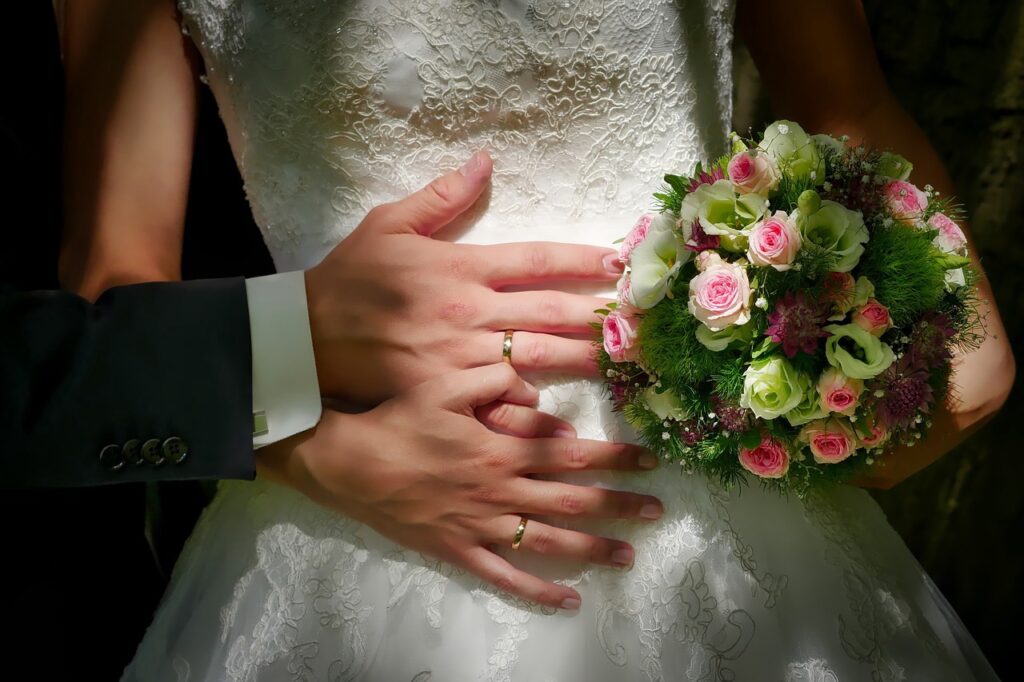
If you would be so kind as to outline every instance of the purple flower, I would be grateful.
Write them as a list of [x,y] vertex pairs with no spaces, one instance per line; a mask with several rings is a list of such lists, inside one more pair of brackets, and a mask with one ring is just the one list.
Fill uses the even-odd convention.
[[910,343],[907,353],[911,363],[914,367],[925,370],[931,370],[944,366],[952,357],[947,345],[949,340],[955,333],[947,314],[929,314],[916,323],[910,335]]
[[715,250],[719,248],[721,240],[718,235],[708,235],[704,230],[698,218],[697,219],[692,223],[690,236],[686,243],[686,249],[699,253],[708,250]]
[[721,167],[716,165],[712,168],[710,173],[702,170],[699,175],[692,179],[687,189],[688,192],[694,192],[700,186],[706,184],[710,185],[719,180],[725,179],[724,171]]
[[724,430],[733,433],[741,433],[745,432],[751,428],[753,424],[753,414],[748,410],[741,407],[737,404],[723,400],[717,396],[712,397],[712,408],[717,416],[720,427]]
[[914,365],[909,355],[905,355],[899,362],[889,367],[872,383],[871,390],[883,392],[877,403],[877,414],[889,430],[908,427],[912,424],[919,412],[928,413],[934,397],[932,388],[928,381],[929,377],[928,373]]
[[768,314],[768,326],[765,333],[772,341],[782,344],[783,351],[788,358],[793,358],[799,350],[812,355],[817,351],[820,339],[829,335],[821,328],[825,321],[827,311],[823,306],[801,293],[790,292],[777,302],[773,311]]

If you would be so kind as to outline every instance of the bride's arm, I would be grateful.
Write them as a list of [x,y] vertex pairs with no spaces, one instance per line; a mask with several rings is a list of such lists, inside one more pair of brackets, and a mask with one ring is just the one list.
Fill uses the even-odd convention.
[[60,275],[63,286],[93,300],[106,289],[120,284],[179,279],[182,236],[195,127],[196,89],[194,68],[178,22],[175,5],[171,0],[76,0],[66,6],[63,40],[66,77],[65,165],[65,225],[60,258]]
[[[777,114],[797,121],[811,132],[849,135],[852,143],[894,150],[914,163],[913,180],[919,187],[929,183],[947,197],[955,194],[951,179],[935,149],[889,90],[876,57],[861,3],[857,0],[773,0],[739,0],[736,24],[753,56]],[[1013,385],[1015,370],[1014,358],[988,282],[978,260],[975,245],[967,229],[974,266],[983,277],[978,286],[987,335],[979,350],[956,356],[953,382],[957,399],[935,411],[932,431],[915,447],[898,449],[883,467],[876,467],[866,485],[889,488],[942,456],[976,430],[1003,405]]]

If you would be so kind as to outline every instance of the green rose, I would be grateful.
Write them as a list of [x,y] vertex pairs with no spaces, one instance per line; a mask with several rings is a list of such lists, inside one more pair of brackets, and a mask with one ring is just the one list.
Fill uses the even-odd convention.
[[822,408],[817,390],[806,376],[800,376],[806,381],[804,397],[800,404],[785,414],[785,417],[792,426],[797,427],[815,420],[824,418],[828,416],[828,412]]
[[830,365],[839,369],[848,377],[864,380],[873,378],[888,368],[896,359],[891,348],[867,331],[855,324],[830,325],[823,328],[832,335],[826,340],[825,347],[826,357]]
[[770,420],[785,414],[799,406],[803,400],[810,384],[786,359],[780,356],[774,356],[766,359],[752,362],[745,372],[744,390],[740,400],[740,405],[753,411],[757,417]]
[[825,179],[825,169],[824,162],[815,143],[799,125],[791,121],[781,120],[773,123],[766,128],[760,147],[773,157],[783,174],[794,180],[809,179],[815,184],[822,184]]
[[681,267],[693,255],[671,230],[650,230],[643,241],[634,248],[630,256],[630,297],[633,304],[642,309],[652,308],[665,297]]
[[800,231],[803,238],[838,257],[838,261],[832,269],[839,272],[850,272],[857,264],[865,249],[864,244],[868,241],[869,235],[861,214],[847,209],[838,203],[828,200],[823,200],[815,211],[807,212],[797,208],[790,216]]
[[678,421],[684,421],[689,419],[690,415],[676,395],[667,389],[659,394],[653,386],[646,389],[643,397],[645,402],[649,409],[661,419],[666,420],[670,419]]
[[689,240],[693,222],[698,219],[706,234],[720,236],[723,248],[735,252],[744,252],[747,246],[747,232],[768,214],[768,198],[754,194],[737,194],[731,182],[723,179],[711,184],[704,184],[685,196],[682,202],[680,213],[685,238]]
[[905,181],[909,176],[913,168],[913,164],[900,155],[889,152],[882,152],[875,169],[876,174],[885,177]]
[[702,323],[697,329],[695,334],[698,341],[710,350],[717,352],[724,350],[734,341],[739,341],[745,344],[749,343],[752,331],[750,324],[736,325],[730,325],[718,331],[713,331]]

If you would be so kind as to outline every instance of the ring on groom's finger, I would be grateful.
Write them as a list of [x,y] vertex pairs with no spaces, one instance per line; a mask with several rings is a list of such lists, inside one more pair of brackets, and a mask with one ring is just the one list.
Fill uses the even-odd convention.
[[502,348],[502,361],[507,364],[512,365],[512,346],[514,330],[506,330],[505,333]]
[[520,517],[520,521],[513,538],[512,545],[511,544],[513,550],[518,550],[522,541],[525,531],[528,519],[524,517]]

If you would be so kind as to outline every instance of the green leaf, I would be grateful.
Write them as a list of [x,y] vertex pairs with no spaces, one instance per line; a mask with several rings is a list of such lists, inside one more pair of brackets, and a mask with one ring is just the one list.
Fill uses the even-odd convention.
[[745,432],[741,435],[739,441],[742,447],[749,450],[757,447],[761,441],[761,433],[756,429]]
[[773,341],[769,338],[765,338],[751,354],[752,359],[758,359],[772,352],[781,345]]

